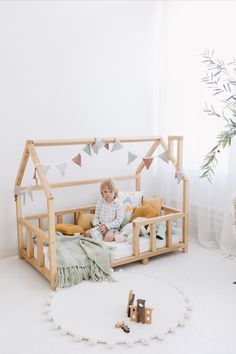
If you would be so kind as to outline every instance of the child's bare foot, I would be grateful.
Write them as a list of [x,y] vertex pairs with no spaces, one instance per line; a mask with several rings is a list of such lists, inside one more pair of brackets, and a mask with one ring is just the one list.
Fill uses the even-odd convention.
[[104,240],[104,241],[109,242],[115,241],[114,240],[115,238],[113,233],[108,231],[105,235]]
[[87,237],[91,238],[91,235],[89,230],[87,230],[86,232],[85,230],[84,236]]

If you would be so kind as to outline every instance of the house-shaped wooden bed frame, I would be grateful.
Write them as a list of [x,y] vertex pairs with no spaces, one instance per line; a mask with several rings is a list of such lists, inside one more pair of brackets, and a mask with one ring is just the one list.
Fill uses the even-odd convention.
[[[56,274],[57,270],[56,257],[55,224],[63,222],[63,216],[69,214],[73,216],[73,220],[76,221],[80,211],[87,211],[94,212],[95,205],[84,206],[80,206],[76,208],[54,211],[54,198],[51,192],[52,188],[62,188],[82,185],[97,184],[101,182],[103,178],[90,179],[77,181],[71,181],[49,184],[43,168],[40,162],[37,152],[37,147],[44,147],[72,145],[80,145],[93,144],[97,141],[92,137],[91,139],[68,140],[28,140],[26,143],[16,179],[15,186],[15,191],[20,189],[20,193],[15,193],[17,220],[18,243],[19,257],[25,259],[49,280],[52,289],[56,288]],[[180,250],[187,253],[188,247],[188,179],[184,174],[180,180],[183,186],[182,193],[182,209],[177,209],[163,205],[162,208],[161,216],[149,219],[145,221],[133,221],[133,255],[112,261],[112,267],[118,266],[136,261],[141,260],[143,264],[147,263],[149,258],[161,254],[173,251]],[[152,143],[144,158],[151,158],[160,144],[165,151],[168,151],[168,158],[174,166],[177,173],[182,171],[182,155],[183,137],[179,136],[168,136],[168,145],[158,136],[153,136],[149,137],[103,138],[103,144],[114,144],[118,139],[121,144],[132,143]],[[32,187],[32,190],[43,190],[47,203],[47,210],[44,214],[30,215],[23,215],[23,195],[29,188],[21,185],[23,176],[30,156],[31,158],[40,183]],[[145,166],[143,159],[136,169],[134,175],[113,177],[116,181],[135,180],[135,190],[140,192],[141,186],[141,174]],[[140,227],[144,225],[150,225],[150,244],[149,251],[140,253],[140,248],[139,239]],[[166,243],[165,247],[157,248],[156,243],[156,225],[161,222],[166,222],[167,229],[166,234]],[[172,244],[172,235],[171,222],[177,219],[182,219],[182,240],[177,244]],[[45,257],[43,248],[45,244],[49,246],[49,267],[45,267]]]

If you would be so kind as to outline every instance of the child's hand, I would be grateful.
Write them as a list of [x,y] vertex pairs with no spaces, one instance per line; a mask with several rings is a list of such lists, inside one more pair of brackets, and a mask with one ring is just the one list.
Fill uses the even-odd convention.
[[103,224],[99,226],[99,231],[103,234],[101,235],[105,235],[108,230],[105,224]]

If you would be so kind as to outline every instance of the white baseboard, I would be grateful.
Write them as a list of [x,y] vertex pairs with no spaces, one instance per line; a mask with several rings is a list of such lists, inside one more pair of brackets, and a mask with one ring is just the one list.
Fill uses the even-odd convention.
[[12,256],[16,256],[18,254],[18,250],[15,246],[14,248],[11,248],[0,250],[0,258],[8,257]]

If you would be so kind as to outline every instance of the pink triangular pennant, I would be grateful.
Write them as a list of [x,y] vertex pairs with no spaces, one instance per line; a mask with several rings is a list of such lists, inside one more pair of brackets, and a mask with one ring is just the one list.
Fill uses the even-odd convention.
[[108,151],[109,149],[109,143],[105,143],[104,146]]
[[149,168],[151,165],[153,161],[153,158],[143,158],[143,161],[146,167],[146,169],[150,169]]
[[73,158],[72,161],[81,167],[81,154],[79,154]]

